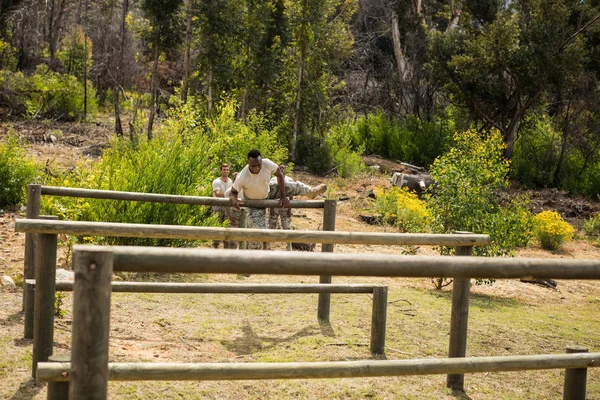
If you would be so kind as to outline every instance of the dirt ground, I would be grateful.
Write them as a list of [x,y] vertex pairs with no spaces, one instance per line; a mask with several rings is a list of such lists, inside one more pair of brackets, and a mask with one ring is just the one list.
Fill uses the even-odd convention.
[[[268,329],[263,332],[243,318],[236,322],[243,326],[240,333],[222,332],[221,339],[217,339],[218,329],[212,338],[196,340],[194,331],[175,332],[175,326],[203,319],[219,327],[225,323],[221,320],[210,320],[208,316],[184,315],[172,316],[172,310],[156,296],[141,295],[150,305],[124,301],[125,295],[116,295],[117,303],[112,311],[115,320],[111,329],[111,360],[116,361],[270,361],[257,359],[253,352],[286,342],[286,349],[295,346],[294,341],[312,333],[290,330],[289,337],[274,339]],[[107,145],[112,133],[110,124],[51,124],[21,122],[12,124],[12,129],[31,145],[29,151],[33,158],[54,168],[73,168],[79,158],[96,158]],[[5,382],[0,389],[0,398],[20,399],[45,398],[45,387],[29,379],[29,362],[31,342],[22,339],[23,320],[20,311],[21,289],[11,290],[3,286],[0,290],[0,344],[5,341],[5,359],[0,358],[0,379]],[[403,165],[371,157],[367,160],[369,165],[381,165],[371,173],[352,181],[319,177],[302,172],[291,173],[295,178],[310,184],[326,183],[341,197],[337,210],[336,231],[353,231],[391,232],[393,228],[362,222],[361,218],[369,204],[368,194],[376,186],[390,186],[390,171],[403,169]],[[571,310],[593,304],[600,305],[600,281],[559,281],[557,289],[511,280],[501,280],[490,286],[473,286],[473,295],[515,302],[534,309],[552,304],[561,304]],[[185,392],[179,396],[156,394],[156,398],[266,398],[271,397],[315,398],[311,394],[324,398],[395,398],[370,392],[367,386],[377,385],[376,381],[351,380],[346,389],[351,395],[345,396],[343,389],[334,395],[328,394],[328,386],[312,386],[280,387],[276,393],[267,386],[251,384],[236,386],[231,383],[205,387],[206,395]],[[0,210],[0,275],[18,276],[23,267],[24,234],[14,232],[14,219],[24,218],[24,210]],[[558,191],[548,190],[532,193],[534,212],[551,209],[559,212],[579,230],[584,219],[595,212],[600,212],[600,205],[581,198],[572,198]],[[600,259],[600,249],[582,239],[577,239],[556,252],[547,252],[534,245],[518,251],[517,257],[591,259]],[[436,294],[430,281],[423,279],[390,279],[384,281],[400,293],[427,293],[436,299],[447,299],[449,287]],[[424,255],[437,254],[434,249],[423,247],[416,249],[400,249],[387,246],[337,245],[335,252],[348,252],[400,254],[409,251]],[[66,317],[56,320],[56,349],[67,352],[70,347],[70,295],[66,295],[65,302]],[[322,218],[319,210],[295,210],[294,223],[297,229],[319,229]],[[402,398],[442,398],[423,389],[422,376],[408,381]],[[143,388],[124,385],[114,389],[118,394],[113,398],[147,398]],[[399,295],[389,307],[397,307],[402,316],[415,311],[410,301]],[[366,351],[358,344],[343,354],[342,359],[362,359]],[[244,281],[270,283],[281,282],[279,277],[252,276]],[[483,389],[478,393],[477,387],[469,385],[472,399],[489,399]],[[551,395],[536,397],[533,387],[530,392],[503,398],[556,398]],[[329,345],[320,354],[323,359],[341,357],[332,352],[337,345]],[[235,282],[241,279],[229,276],[202,277],[211,281]],[[600,399],[600,388],[596,378],[590,399]],[[229,350],[215,358],[211,355],[217,344]],[[0,141],[8,133],[9,125],[4,123],[0,125]],[[341,324],[338,335],[357,328]],[[263,316],[262,307],[258,313],[267,327],[274,322]],[[443,377],[424,381],[443,386]],[[536,353],[534,343],[531,349],[523,347],[521,354]],[[249,395],[236,397],[233,393],[243,388]],[[444,327],[443,317],[432,317],[433,321]],[[174,387],[166,384],[158,388],[166,393]],[[306,329],[322,330],[311,321]],[[283,302],[275,304],[285,313],[287,305]],[[374,279],[361,279],[361,283],[382,282]],[[561,387],[549,389],[551,393],[560,393]],[[406,351],[391,348],[401,357]],[[368,325],[368,321],[358,321],[357,326]],[[413,395],[420,390],[425,391],[423,396]],[[348,305],[350,301],[343,297],[341,303]],[[351,283],[360,283],[354,279],[345,279]],[[549,349],[560,353],[561,347]],[[594,337],[593,342],[600,342],[600,337]],[[281,243],[274,248],[284,248]],[[191,304],[196,301],[186,297]],[[505,355],[500,348],[498,355]],[[65,263],[63,255],[59,263]],[[298,317],[302,327],[302,317]],[[512,378],[502,378],[509,382]]]

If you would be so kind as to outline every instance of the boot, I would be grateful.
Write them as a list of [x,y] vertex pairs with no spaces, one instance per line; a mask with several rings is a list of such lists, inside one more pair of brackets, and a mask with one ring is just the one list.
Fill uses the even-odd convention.
[[308,198],[313,199],[318,195],[324,193],[327,189],[327,185],[325,184],[321,184],[314,187],[312,187],[306,195]]

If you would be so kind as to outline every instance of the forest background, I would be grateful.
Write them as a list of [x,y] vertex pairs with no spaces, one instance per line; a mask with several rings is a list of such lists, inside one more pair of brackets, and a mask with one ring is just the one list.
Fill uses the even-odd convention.
[[[146,0],[134,1],[48,0],[1,0],[0,7],[0,107],[2,118],[29,118],[49,120],[90,120],[100,113],[114,116],[115,138],[99,163],[41,177],[50,184],[105,189],[198,195],[207,195],[220,162],[229,161],[235,171],[245,165],[247,148],[256,147],[275,161],[303,165],[315,173],[352,177],[364,170],[360,155],[373,154],[430,168],[444,185],[430,205],[436,221],[426,228],[433,231],[464,229],[485,233],[503,232],[507,224],[529,231],[521,213],[526,200],[505,201],[499,192],[510,187],[531,188],[552,187],[597,199],[600,192],[600,116],[599,112],[600,37],[600,5],[598,1],[539,0],[500,1],[276,0]],[[209,212],[192,215],[168,205],[158,211],[155,205],[115,205],[70,202],[44,205],[73,219],[116,220],[126,213],[133,222],[211,224]],[[482,215],[496,215],[485,223],[468,215],[475,205]],[[512,238],[509,248],[525,239]],[[456,202],[457,192],[467,196]],[[498,205],[511,210],[507,215]]]

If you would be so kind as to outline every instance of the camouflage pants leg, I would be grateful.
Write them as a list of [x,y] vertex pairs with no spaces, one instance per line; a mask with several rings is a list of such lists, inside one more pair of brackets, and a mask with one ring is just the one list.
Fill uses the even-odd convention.
[[[228,220],[227,219],[226,211],[223,207],[213,206],[212,210],[218,217],[218,221],[221,226],[223,225],[224,221]],[[213,240],[212,245],[213,248],[218,248],[221,241],[217,240]],[[225,243],[224,246],[225,248]]]
[[[232,207],[224,207],[226,211],[227,218],[229,221],[229,227],[235,228],[239,228],[239,221],[240,211]],[[229,249],[237,249],[237,241],[224,241],[224,248]]]
[[[262,208],[248,208],[248,222],[250,228],[259,229],[266,229],[266,209]],[[262,242],[248,242],[248,249],[258,249],[262,248]]]
[[[294,181],[292,182],[285,182],[286,192],[286,197],[301,196],[307,194],[311,189],[312,187],[301,182]],[[281,196],[278,183],[269,183],[269,192],[268,199],[279,199]]]

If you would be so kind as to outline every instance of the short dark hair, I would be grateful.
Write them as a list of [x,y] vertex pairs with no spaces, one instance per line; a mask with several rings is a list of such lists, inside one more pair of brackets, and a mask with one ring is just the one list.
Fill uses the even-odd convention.
[[231,166],[227,163],[222,163],[220,167],[220,169],[222,169],[226,167],[230,167]]
[[261,155],[260,151],[256,149],[253,149],[248,152],[248,158],[256,158],[261,157]]

